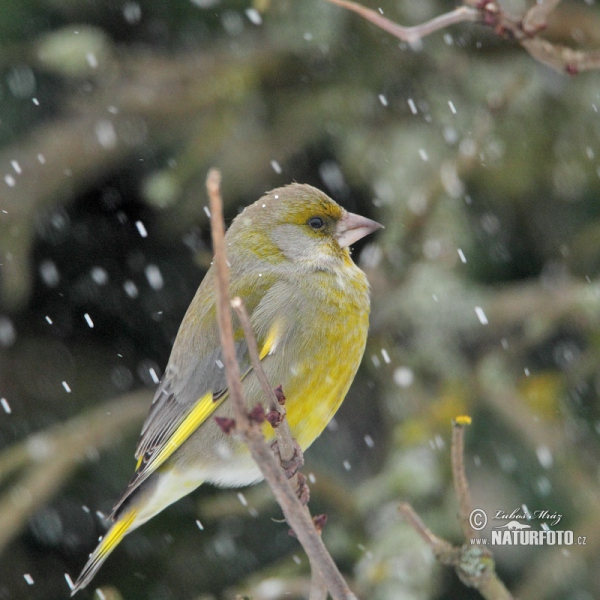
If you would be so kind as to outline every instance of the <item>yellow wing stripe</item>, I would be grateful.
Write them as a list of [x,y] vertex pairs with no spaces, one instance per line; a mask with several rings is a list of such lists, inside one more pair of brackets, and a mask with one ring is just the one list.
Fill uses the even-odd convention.
[[263,346],[259,355],[260,360],[262,360],[270,353],[275,350],[276,346],[278,342],[279,334],[279,327],[277,323],[272,326],[266,338]]
[[97,550],[98,560],[101,560],[106,556],[119,544],[130,528],[138,513],[138,509],[132,509],[126,512],[111,528],[102,540]]
[[139,512],[137,508],[133,508],[124,513],[112,527],[104,537],[96,549],[90,557],[72,588],[71,597],[91,581],[95,574],[106,559],[128,532]]
[[[152,457],[150,462],[146,467],[150,472],[154,471],[168,459],[185,441],[216,409],[226,398],[228,394],[223,394],[223,396],[215,401],[211,390],[199,399],[193,409],[185,418],[173,433],[168,440],[156,455]],[[261,360],[274,350],[277,344],[279,335],[279,328],[276,323],[270,330],[264,343],[259,355]],[[140,456],[137,463],[136,470],[140,468],[143,462],[144,457]]]
[[213,399],[212,391],[208,391],[204,396],[200,398],[196,405],[173,433],[157,455],[151,461],[153,470],[166,461],[173,453],[210,415],[221,403],[225,397],[215,402]]

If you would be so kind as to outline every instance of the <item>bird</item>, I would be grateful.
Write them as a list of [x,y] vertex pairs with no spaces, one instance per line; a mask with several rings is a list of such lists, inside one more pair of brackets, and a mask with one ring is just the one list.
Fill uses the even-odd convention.
[[[295,183],[271,190],[236,216],[226,234],[231,296],[244,300],[257,341],[262,365],[270,383],[281,386],[286,398],[286,415],[294,440],[305,451],[327,426],[344,399],[358,369],[366,346],[370,307],[370,289],[366,276],[352,260],[349,246],[383,226],[375,221],[347,211],[323,192],[307,184]],[[200,285],[180,325],[163,377],[160,380],[143,426],[135,454],[137,461],[135,471],[109,518],[113,522],[72,586],[71,595],[86,587],[123,537],[149,520],[166,507],[206,482],[221,487],[241,487],[259,482],[263,476],[244,445],[221,429],[215,417],[232,418],[216,315],[215,266],[211,265]],[[234,317],[234,343],[245,395],[249,408],[265,400],[250,361],[248,347],[240,324]]]

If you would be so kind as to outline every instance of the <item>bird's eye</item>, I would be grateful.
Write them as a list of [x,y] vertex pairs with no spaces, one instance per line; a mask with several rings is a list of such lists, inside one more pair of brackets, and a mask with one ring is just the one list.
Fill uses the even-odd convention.
[[322,218],[318,217],[313,217],[309,219],[308,224],[311,228],[315,230],[319,230],[323,228],[324,224],[324,222]]

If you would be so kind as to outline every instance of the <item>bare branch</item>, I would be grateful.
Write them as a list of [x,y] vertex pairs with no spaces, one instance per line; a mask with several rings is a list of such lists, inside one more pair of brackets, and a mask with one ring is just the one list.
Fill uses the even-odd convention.
[[471,507],[470,496],[464,468],[464,426],[471,423],[471,418],[467,416],[460,416],[453,421],[452,458],[452,470],[455,489],[459,500],[460,512],[459,516],[465,540],[461,547],[456,547],[432,533],[408,503],[400,503],[399,510],[407,521],[429,546],[440,563],[454,567],[462,582],[469,587],[477,589],[486,600],[513,600],[510,593],[496,574],[492,553],[488,549],[471,543],[471,539],[476,536],[469,522]]
[[327,585],[320,572],[317,570],[313,571],[311,579],[311,586],[309,596],[309,600],[326,600],[328,596],[328,590]]
[[584,71],[600,69],[600,50],[588,51],[575,50],[566,46],[551,43],[539,37],[533,37],[535,38],[522,40],[521,44],[533,58],[559,72],[575,75]]
[[249,420],[236,358],[228,292],[228,273],[220,188],[220,172],[212,168],[207,177],[207,189],[210,200],[212,234],[215,254],[217,302],[217,312],[222,349],[231,400],[234,404],[236,420],[236,433],[247,446],[274,494],[288,522],[307,554],[313,571],[319,571],[334,600],[356,600],[355,596],[350,590],[322,541],[321,537],[314,524],[307,507],[302,505],[285,474],[265,440],[260,427]]
[[405,27],[395,23],[381,15],[379,12],[367,8],[357,3],[346,0],[327,0],[330,2],[354,12],[401,40],[410,43],[414,43],[434,32],[460,22],[476,22],[480,20],[480,12],[473,8],[467,6],[463,6],[442,15],[420,25],[409,27]]
[[527,12],[522,21],[522,25],[525,32],[536,32],[545,28],[549,17],[561,0],[537,0]]
[[400,25],[386,18],[378,12],[348,0],[326,0],[330,2],[356,13],[402,41],[413,43],[434,32],[461,22],[474,22],[492,28],[497,35],[517,41],[534,59],[559,72],[573,75],[586,70],[600,69],[600,50],[583,51],[552,43],[537,35],[547,27],[547,19],[561,0],[540,0],[521,18],[513,17],[506,13],[498,1],[464,0],[463,5],[422,24],[410,27]]
[[470,419],[466,422],[465,417],[459,418],[453,421],[451,452],[451,459],[453,480],[455,491],[459,504],[459,517],[465,540],[476,536],[475,532],[471,526],[469,520],[469,516],[472,510],[472,506],[469,487],[465,472],[464,463],[464,425],[470,423]]
[[[269,409],[279,414],[280,420],[274,428],[278,444],[278,449],[282,462],[290,462],[295,458],[296,448],[288,422],[285,418],[286,413],[284,405],[280,404],[274,390],[265,373],[260,359],[255,335],[246,309],[241,298],[237,297],[231,301],[231,305],[239,318],[248,346],[252,367],[259,381],[265,396],[269,401]],[[296,472],[290,480],[292,487],[298,490],[298,475]]]
[[208,174],[206,185],[210,201],[211,223],[211,229],[217,275],[216,279],[217,303],[217,318],[230,398],[234,406],[234,412],[238,428],[242,431],[248,430],[250,426],[246,411],[239,368],[235,353],[233,327],[228,299],[229,275],[225,244],[225,230],[220,192],[221,175],[219,170],[211,169]]
[[454,565],[458,552],[450,543],[438,537],[428,529],[420,517],[414,510],[410,504],[403,502],[397,507],[406,520],[428,545],[432,550],[437,559],[443,564],[448,565]]
[[250,320],[249,316],[241,298],[237,297],[231,300],[231,305],[239,318],[248,346],[249,353],[253,370],[257,377],[264,393],[269,402],[269,409],[278,411],[283,415],[286,411],[280,404],[274,391],[264,372],[259,354],[255,335]]

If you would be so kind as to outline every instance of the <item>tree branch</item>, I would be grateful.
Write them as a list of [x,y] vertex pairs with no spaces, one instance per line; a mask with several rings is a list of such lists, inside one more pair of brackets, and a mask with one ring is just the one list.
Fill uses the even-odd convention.
[[465,539],[476,537],[476,534],[469,522],[469,516],[473,508],[471,501],[470,492],[464,466],[464,436],[465,424],[470,424],[470,418],[463,417],[460,423],[458,418],[453,422],[451,452],[451,461],[454,487],[459,505],[459,516],[463,533]]
[[210,202],[212,235],[215,255],[217,302],[217,315],[230,398],[233,403],[236,421],[235,432],[248,447],[253,457],[272,490],[282,510],[287,521],[305,550],[309,559],[313,573],[318,572],[335,600],[355,600],[355,596],[350,590],[326,548],[306,506],[302,505],[267,443],[259,426],[248,418],[246,400],[243,393],[235,351],[233,331],[228,293],[228,271],[220,189],[220,172],[215,169],[210,169],[206,183]]
[[401,502],[399,510],[411,526],[422,538],[432,550],[436,558],[441,564],[453,566],[462,582],[469,587],[477,589],[486,600],[512,600],[512,596],[497,575],[492,554],[487,548],[472,544],[470,539],[476,536],[469,519],[472,511],[469,488],[464,469],[464,428],[472,422],[469,416],[459,416],[453,422],[453,429],[451,453],[452,471],[455,490],[459,501],[459,518],[465,541],[461,547],[454,547],[448,542],[436,536],[426,526],[409,504]]
[[422,24],[410,27],[406,27],[398,24],[386,18],[377,11],[367,8],[357,3],[346,0],[328,0],[329,2],[345,8],[358,14],[367,20],[401,40],[409,43],[413,43],[418,41],[434,32],[460,22],[476,22],[480,20],[480,13],[477,9],[466,6],[462,6]]
[[547,19],[561,0],[542,0],[536,3],[520,18],[509,16],[497,0],[465,0],[462,6],[417,26],[407,27],[398,24],[388,19],[378,12],[348,0],[326,0],[358,14],[362,17],[401,40],[410,43],[414,43],[430,34],[454,24],[465,22],[474,22],[490,27],[499,36],[517,41],[534,59],[559,72],[573,75],[585,70],[600,69],[600,50],[582,51],[551,43],[537,35],[547,27]]

